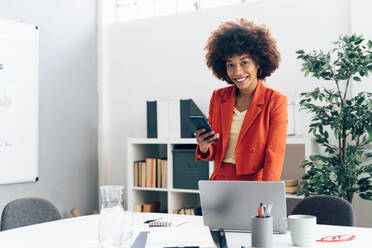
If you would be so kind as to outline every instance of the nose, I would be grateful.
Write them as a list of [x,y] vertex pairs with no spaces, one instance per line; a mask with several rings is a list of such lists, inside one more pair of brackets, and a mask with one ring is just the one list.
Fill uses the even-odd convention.
[[242,68],[239,64],[234,67],[233,75],[239,75],[243,72]]

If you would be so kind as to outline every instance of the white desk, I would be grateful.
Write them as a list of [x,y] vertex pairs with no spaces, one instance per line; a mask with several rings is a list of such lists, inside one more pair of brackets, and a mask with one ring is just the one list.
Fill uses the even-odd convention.
[[[99,215],[91,215],[80,217],[67,219],[35,225],[0,232],[0,247],[3,248],[58,248],[98,248],[98,231]],[[372,228],[343,227],[337,226],[317,225],[316,236],[317,239],[330,235],[345,234],[354,234],[356,239],[348,242],[332,243],[322,243],[316,242],[313,247],[346,247],[350,248],[357,247],[372,247]],[[249,233],[227,233],[226,235],[229,248],[239,248],[243,245],[249,247],[251,242]],[[135,240],[136,233],[142,230],[151,230],[142,221],[158,217],[160,214],[149,214],[135,214],[134,218],[136,223],[134,230],[135,234],[132,240],[130,240],[122,247],[130,247],[131,242]],[[161,215],[166,219],[189,220],[184,226],[203,225],[202,217],[198,216],[168,215]],[[277,234],[274,235],[274,248],[292,247],[289,233],[283,235]]]

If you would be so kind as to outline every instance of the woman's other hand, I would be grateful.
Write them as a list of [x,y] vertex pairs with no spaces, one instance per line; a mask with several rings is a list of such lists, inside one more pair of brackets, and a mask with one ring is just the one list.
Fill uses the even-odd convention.
[[203,129],[198,129],[194,134],[197,140],[197,142],[200,152],[204,154],[208,153],[209,147],[209,145],[217,141],[219,137],[219,133],[215,134],[214,130],[209,132],[203,133],[207,130]]

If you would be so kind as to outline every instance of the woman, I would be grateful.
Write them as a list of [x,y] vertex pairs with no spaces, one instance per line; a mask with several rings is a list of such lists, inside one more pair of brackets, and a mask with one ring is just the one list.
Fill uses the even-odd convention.
[[280,55],[276,47],[276,42],[265,25],[258,25],[241,17],[241,20],[224,22],[212,33],[207,42],[206,49],[206,59],[207,65],[218,79],[226,81],[230,86],[215,90],[212,95],[209,108],[209,122],[213,131],[206,133],[202,129],[195,132],[198,144],[196,154],[196,160],[201,160],[215,161],[215,167],[210,180],[236,180],[267,181],[279,181],[282,171],[286,144],[287,124],[287,98],[280,93],[263,85],[262,81],[279,67]]

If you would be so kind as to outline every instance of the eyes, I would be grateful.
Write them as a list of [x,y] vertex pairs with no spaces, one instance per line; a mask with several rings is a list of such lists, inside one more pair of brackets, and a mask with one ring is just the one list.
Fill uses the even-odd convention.
[[[228,68],[229,69],[234,67],[236,65],[233,63],[226,63],[226,68]],[[249,61],[243,61],[239,64],[242,66],[247,66],[249,63]]]

